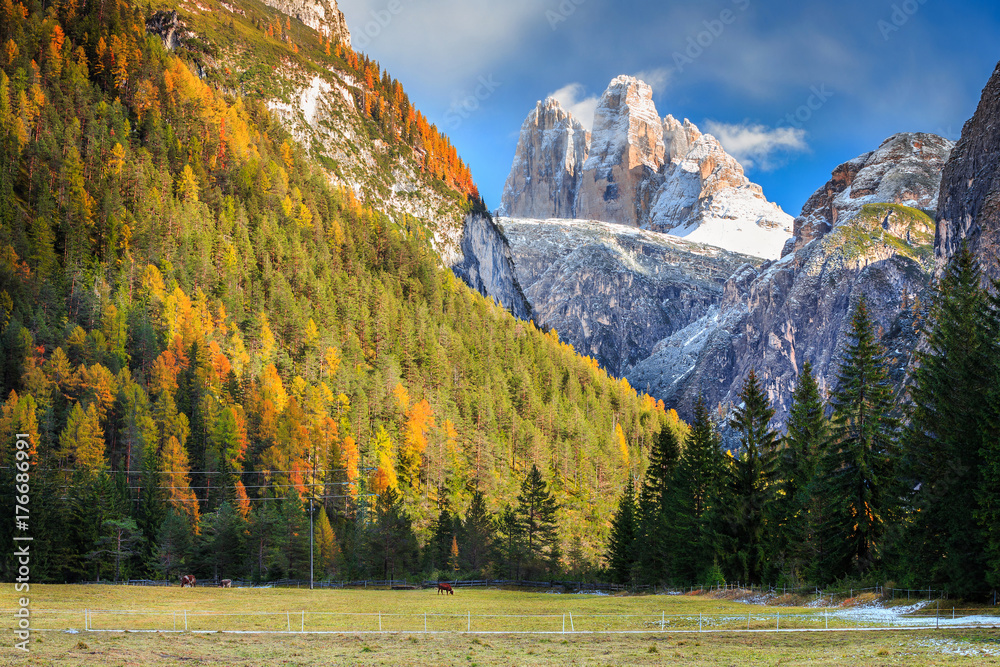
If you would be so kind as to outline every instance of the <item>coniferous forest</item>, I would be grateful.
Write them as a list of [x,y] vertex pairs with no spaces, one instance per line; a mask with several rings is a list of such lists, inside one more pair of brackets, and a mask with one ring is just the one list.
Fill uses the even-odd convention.
[[709,412],[700,400],[686,440],[680,444],[669,431],[654,443],[640,491],[630,481],[619,499],[606,554],[609,571],[620,582],[774,583],[794,586],[893,581],[902,586],[937,586],[964,598],[986,597],[1000,582],[1000,543],[998,539],[1000,488],[997,407],[1000,403],[1000,308],[997,285],[988,290],[972,254],[964,246],[943,272],[931,303],[919,314],[926,341],[905,405],[894,395],[878,334],[863,297],[852,307],[849,344],[843,352],[837,385],[825,400],[808,363],[802,365],[785,434],[769,428],[773,412],[754,372],[750,373],[728,424],[738,439],[738,450],[722,452]]
[[[595,566],[616,492],[661,430],[685,431],[676,414],[607,374],[550,333],[515,319],[442,268],[419,219],[393,220],[347,191],[330,187],[326,176],[253,95],[237,97],[210,86],[145,30],[141,9],[127,3],[67,3],[46,7],[5,3],[0,42],[4,44],[0,88],[0,293],[3,404],[0,425],[4,507],[13,501],[15,433],[30,434],[32,520],[38,581],[62,581],[195,575],[269,579],[309,575],[308,500],[313,498],[319,577],[399,577],[425,572],[492,571],[534,576]],[[329,42],[321,47],[371,76],[374,90],[362,116],[371,131],[417,153],[429,179],[479,208],[482,204],[453,148],[411,108],[402,91],[365,58]],[[2,572],[9,577],[15,563],[6,555]]]
[[[633,583],[897,581],[977,597],[1000,583],[1000,305],[967,251],[952,260],[920,318],[927,339],[912,386],[900,397],[891,388],[879,337],[862,300],[855,304],[838,383],[827,396],[804,365],[785,433],[773,430],[768,396],[751,373],[739,407],[726,416],[699,402],[691,425],[533,324],[517,320],[442,269],[424,222],[389,218],[374,201],[331,186],[327,172],[274,118],[261,98],[197,76],[197,68],[146,34],[144,8],[125,2],[4,3],[0,7],[0,505],[13,507],[17,434],[29,433],[34,581],[178,577],[273,579],[308,576],[310,546],[315,547],[317,578],[347,579],[486,574],[499,577],[606,576]],[[365,57],[329,41],[318,48],[365,84],[357,109],[369,132],[415,155],[428,180],[472,210],[485,206],[453,146],[412,107],[401,86]],[[275,47],[298,53],[278,22],[258,26]],[[722,450],[721,428],[737,434],[738,448]],[[1,572],[11,579],[15,560],[5,553]],[[314,544],[309,545],[310,500],[314,507]],[[0,536],[9,543],[14,526],[3,521]]]

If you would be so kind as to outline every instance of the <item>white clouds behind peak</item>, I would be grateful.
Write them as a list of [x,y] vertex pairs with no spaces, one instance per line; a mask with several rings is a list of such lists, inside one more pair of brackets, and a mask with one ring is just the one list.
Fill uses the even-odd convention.
[[560,105],[574,116],[588,131],[592,130],[594,117],[599,100],[599,96],[585,96],[585,87],[579,83],[571,83],[551,93],[546,97],[552,97],[559,101]]
[[780,127],[772,129],[760,124],[746,123],[729,124],[710,120],[704,123],[705,130],[716,137],[726,151],[735,158],[746,168],[754,168],[767,171],[777,168],[790,153],[803,152],[809,150],[805,140],[806,130],[790,127]]
[[658,95],[664,92],[671,79],[672,69],[665,67],[657,68],[639,71],[633,74],[634,77],[648,84],[652,88],[654,95]]

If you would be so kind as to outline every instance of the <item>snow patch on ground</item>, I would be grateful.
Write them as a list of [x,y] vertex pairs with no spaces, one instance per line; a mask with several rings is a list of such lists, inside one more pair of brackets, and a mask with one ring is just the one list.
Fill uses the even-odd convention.
[[941,653],[968,657],[973,656],[1000,656],[1000,645],[994,646],[982,646],[974,645],[970,642],[947,639],[929,639],[913,642],[911,646],[934,649]]

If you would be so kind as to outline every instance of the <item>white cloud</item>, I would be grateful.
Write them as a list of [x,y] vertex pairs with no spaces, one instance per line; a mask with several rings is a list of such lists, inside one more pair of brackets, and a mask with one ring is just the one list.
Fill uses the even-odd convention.
[[639,71],[632,75],[636,78],[647,83],[652,88],[655,95],[658,95],[664,92],[667,85],[670,81],[672,69],[664,67]]
[[782,127],[771,129],[761,124],[745,123],[731,124],[708,120],[703,124],[706,131],[716,137],[726,151],[735,158],[746,168],[755,168],[767,171],[780,166],[780,157],[789,153],[807,151],[808,146],[805,140],[806,130],[789,127]]
[[588,131],[592,129],[594,117],[599,100],[597,96],[585,97],[585,87],[579,83],[571,83],[551,93],[546,97],[552,97],[558,100],[563,108],[571,113]]
[[523,49],[523,41],[534,31],[539,32],[550,28],[534,0],[511,0],[501,3],[482,0],[340,0],[338,4],[345,15],[352,37],[352,46],[378,60],[402,65],[392,69],[397,78],[405,74],[408,80],[417,77],[442,89],[465,84],[490,73],[499,61]]

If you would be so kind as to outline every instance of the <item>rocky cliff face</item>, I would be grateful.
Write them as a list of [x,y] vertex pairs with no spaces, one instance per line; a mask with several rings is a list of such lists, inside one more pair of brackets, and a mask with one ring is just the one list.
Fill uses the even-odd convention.
[[302,23],[334,41],[338,41],[345,46],[350,46],[350,35],[345,18],[337,4],[337,0],[262,0],[264,4],[274,8],[292,17],[299,19]]
[[491,297],[516,317],[526,320],[532,318],[531,307],[524,295],[515,272],[510,247],[502,231],[493,220],[481,215],[467,215],[464,220],[462,231],[457,243],[448,244],[453,250],[443,253],[443,260],[446,266],[450,266],[455,275],[485,296]]
[[792,230],[792,218],[766,199],[760,187],[748,180],[738,162],[710,135],[703,135],[692,122],[671,117],[659,118],[649,86],[633,77],[621,76],[614,79],[600,100],[589,139],[574,119],[553,102],[540,103],[525,122],[499,210],[501,215],[538,219],[554,217],[598,220],[650,229],[760,257],[776,259]]
[[747,265],[726,282],[720,305],[692,324],[659,342],[650,356],[628,372],[627,377],[639,391],[648,391],[690,417],[691,406],[700,391],[711,405],[733,406],[748,372],[755,368],[777,410],[776,421],[783,424],[797,376],[804,361],[811,361],[824,389],[834,386],[851,306],[864,293],[879,326],[884,330],[896,381],[901,384],[916,340],[910,305],[926,289],[933,271],[933,220],[925,211],[935,209],[941,170],[953,143],[929,134],[898,134],[885,141],[879,148],[835,168],[831,180],[811,197],[797,220],[797,236],[781,259],[758,269]]
[[522,124],[513,166],[506,182],[499,215],[518,217],[539,216],[573,218],[576,198],[590,138],[589,132],[552,97],[540,102]]
[[943,266],[965,239],[977,256],[986,274],[995,279],[1000,278],[1000,183],[1000,63],[984,89],[976,112],[963,128],[962,134],[944,170],[941,183],[935,251],[939,265]]
[[579,353],[591,356],[610,372],[621,377],[629,367],[647,357],[656,342],[696,320],[721,301],[724,281],[742,264],[759,265],[761,260],[643,230],[601,222],[551,219],[541,220],[499,218],[513,254],[518,280],[532,306],[534,318],[541,325],[557,329],[561,339],[571,343]]
[[619,76],[613,80],[602,96],[596,109],[590,145],[577,198],[575,217],[638,226],[646,219],[656,175],[663,165],[664,149],[662,122],[653,103],[651,87],[633,77]]

